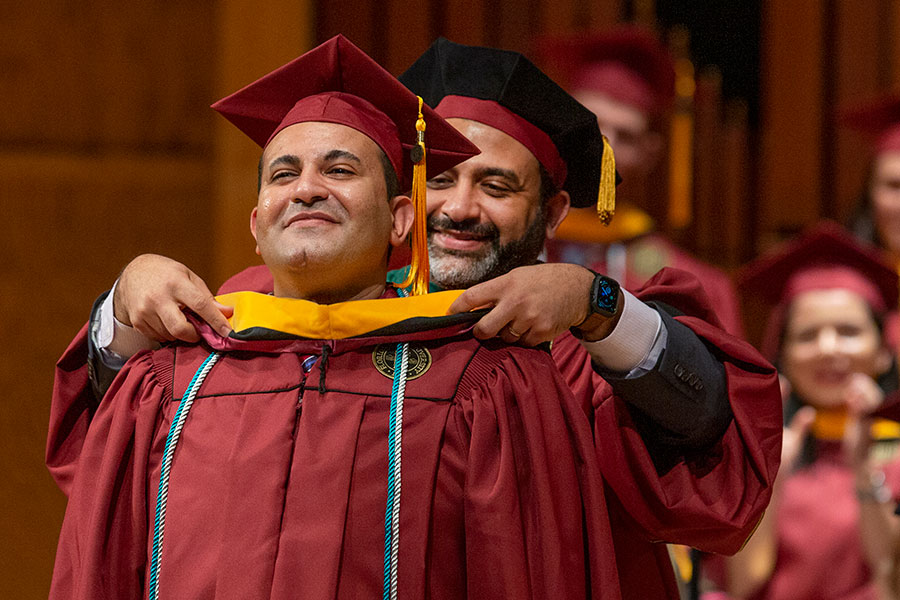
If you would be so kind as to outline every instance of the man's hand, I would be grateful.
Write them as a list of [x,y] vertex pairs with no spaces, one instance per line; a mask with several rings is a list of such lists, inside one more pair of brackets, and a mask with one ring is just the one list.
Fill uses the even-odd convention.
[[561,333],[583,322],[588,317],[590,290],[594,277],[592,272],[578,265],[557,263],[527,266],[514,269],[508,273],[470,288],[455,300],[448,310],[450,314],[465,312],[475,309],[493,307],[475,326],[474,335],[482,340],[499,335],[506,342],[532,346],[555,339]]
[[159,342],[177,340],[199,342],[199,333],[187,320],[181,309],[188,308],[209,324],[222,336],[227,336],[231,330],[226,318],[232,316],[233,308],[218,303],[202,279],[181,263],[159,255],[147,254],[137,257],[124,269],[117,284],[113,301],[115,317],[124,324],[133,327],[152,340]]

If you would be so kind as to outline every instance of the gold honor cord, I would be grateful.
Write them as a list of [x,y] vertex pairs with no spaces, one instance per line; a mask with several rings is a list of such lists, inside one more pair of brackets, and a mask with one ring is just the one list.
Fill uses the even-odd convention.
[[615,212],[616,186],[616,170],[614,153],[610,144],[605,136],[603,136],[603,149],[601,163],[601,170],[597,206],[598,217],[603,224],[608,226],[612,220]]
[[424,140],[424,134],[426,127],[422,112],[423,99],[418,96],[418,117],[415,125],[417,132],[417,144],[411,149],[411,158],[414,165],[411,198],[414,207],[415,217],[411,234],[411,263],[408,275],[399,287],[404,288],[411,286],[410,294],[414,296],[428,294],[430,272],[427,242],[426,169],[426,152]]

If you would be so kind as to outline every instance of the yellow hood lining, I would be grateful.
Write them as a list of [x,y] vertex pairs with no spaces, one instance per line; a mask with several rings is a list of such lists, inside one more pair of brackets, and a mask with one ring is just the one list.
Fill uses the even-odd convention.
[[353,301],[324,305],[304,300],[277,297],[253,292],[238,292],[216,296],[220,303],[234,307],[234,314],[229,322],[236,334],[255,329],[266,329],[308,339],[345,339],[372,333],[411,319],[445,317],[450,304],[461,294],[463,290],[452,290],[419,296]]

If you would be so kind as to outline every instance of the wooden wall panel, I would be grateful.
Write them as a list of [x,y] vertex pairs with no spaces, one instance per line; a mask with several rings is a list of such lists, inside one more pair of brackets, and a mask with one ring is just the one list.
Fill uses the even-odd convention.
[[900,2],[896,0],[875,0],[867,3],[839,0],[817,3],[813,2],[787,3],[772,0],[764,3],[763,54],[763,102],[761,188],[760,200],[764,207],[760,227],[766,242],[778,237],[777,232],[797,229],[820,218],[832,218],[846,222],[856,210],[872,151],[864,138],[842,126],[837,118],[839,108],[900,88],[897,68],[900,63]]
[[608,28],[621,21],[623,17],[623,0],[596,1],[588,0],[582,0],[582,10],[578,12],[585,17],[583,22],[586,28],[594,30]]
[[208,21],[213,2],[173,3],[125,3],[109,1],[81,4],[56,0],[37,4],[9,3],[13,18],[0,19],[0,61],[3,65],[4,110],[0,112],[0,143],[7,145],[99,150],[114,145],[132,149],[158,149],[177,152],[201,152],[210,149],[210,140],[206,132],[212,119],[208,111],[197,112],[207,101],[213,73],[209,69],[209,53],[214,31],[196,25]]
[[882,82],[885,87],[892,89],[900,89],[900,0],[883,0],[886,4],[885,15],[885,21],[888,25],[888,33],[885,45],[887,54],[887,60],[883,61],[887,64],[887,71]]
[[314,5],[315,11],[315,21],[311,26],[315,34],[314,43],[321,43],[339,33],[343,34],[376,60],[383,64],[385,56],[384,43],[388,36],[384,35],[386,18],[385,11],[385,3],[374,0],[356,0],[350,5],[332,0],[316,0]]
[[5,3],[0,21],[0,85],[5,98],[0,117],[0,199],[5,227],[0,243],[0,274],[4,283],[0,297],[0,333],[5,341],[0,354],[0,381],[5,397],[0,406],[0,532],[0,598],[46,598],[65,501],[43,465],[54,363],[85,320],[95,297],[110,286],[121,268],[139,252],[160,251],[190,265],[203,277],[210,277],[212,261],[211,133],[215,46],[215,28],[198,26],[214,22],[215,2],[169,3],[73,2],[50,0],[36,4]]
[[432,25],[436,21],[437,5],[429,0],[391,0],[384,3],[385,16],[382,22],[388,31],[403,31],[403,36],[386,36],[387,56],[383,64],[391,73],[398,75],[411,65],[428,47],[435,37]]
[[[539,0],[497,0],[491,4],[491,10],[486,14],[488,26],[487,45],[526,53],[530,51],[534,34],[537,28]],[[563,3],[571,0],[559,0]]]
[[721,192],[721,203],[718,210],[723,220],[718,239],[718,246],[712,249],[720,256],[719,264],[733,269],[741,264],[742,260],[751,255],[756,225],[756,199],[751,197],[751,177],[753,160],[750,145],[750,132],[748,122],[748,107],[745,101],[733,100],[726,104],[722,133],[722,161],[720,177],[723,185]]
[[0,275],[5,283],[0,299],[0,335],[5,340],[0,355],[0,389],[4,390],[0,421],[0,472],[4,473],[4,483],[0,488],[0,535],[4,545],[0,557],[0,598],[46,598],[64,501],[43,465],[54,363],[84,321],[96,296],[111,285],[121,268],[139,252],[161,252],[192,266],[204,277],[209,276],[211,236],[209,163],[201,159],[130,156],[79,157],[66,154],[0,152],[3,169],[0,179],[0,204],[7,227],[0,241]]
[[542,0],[539,5],[539,21],[536,28],[542,33],[557,34],[570,32],[581,27],[578,18],[580,17],[581,3],[577,0]]
[[871,35],[882,30],[882,1],[863,3],[846,0],[838,0],[836,4],[835,16],[834,65],[830,70],[834,88],[829,95],[831,101],[823,115],[822,125],[824,133],[823,156],[828,166],[823,178],[823,214],[841,221],[847,221],[855,209],[865,178],[871,156],[870,148],[865,138],[841,126],[836,119],[840,107],[872,98],[879,93],[881,72],[885,65],[877,59],[884,41],[877,35]]
[[481,0],[447,0],[442,3],[442,17],[440,25],[440,34],[455,42],[470,45],[488,45],[488,34],[486,24],[486,12],[492,9]]
[[722,161],[723,139],[721,127],[722,119],[721,76],[717,70],[708,69],[698,74],[694,102],[694,152],[695,158],[693,188],[694,192],[693,223],[689,229],[693,243],[693,250],[704,257],[714,257],[713,262],[718,263],[725,258],[719,250],[720,235],[723,230],[723,214],[721,207],[723,182],[722,177]]
[[825,23],[823,4],[814,0],[799,0],[795,2],[769,0],[763,3],[763,22],[762,75],[763,97],[761,104],[762,126],[760,152],[761,183],[759,200],[761,231],[768,239],[785,229],[794,229],[817,219],[820,213],[820,178],[822,167],[820,154],[823,86],[822,58],[825,54],[823,38]]

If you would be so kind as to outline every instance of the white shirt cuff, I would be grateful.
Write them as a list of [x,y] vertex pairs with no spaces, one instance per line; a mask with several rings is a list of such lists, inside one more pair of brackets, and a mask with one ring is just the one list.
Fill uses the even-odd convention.
[[135,328],[125,325],[115,318],[113,299],[118,281],[118,279],[101,305],[98,311],[96,328],[92,327],[93,341],[99,352],[102,361],[108,368],[119,369],[132,356],[142,350],[156,348],[157,344],[145,336]]
[[665,346],[667,339],[667,332],[663,326],[661,316],[653,309],[639,300],[626,290],[622,289],[624,295],[623,312],[611,334],[601,340],[592,342],[582,341],[583,345],[591,355],[594,362],[603,369],[621,373],[627,373],[629,377],[637,376],[654,368]]

